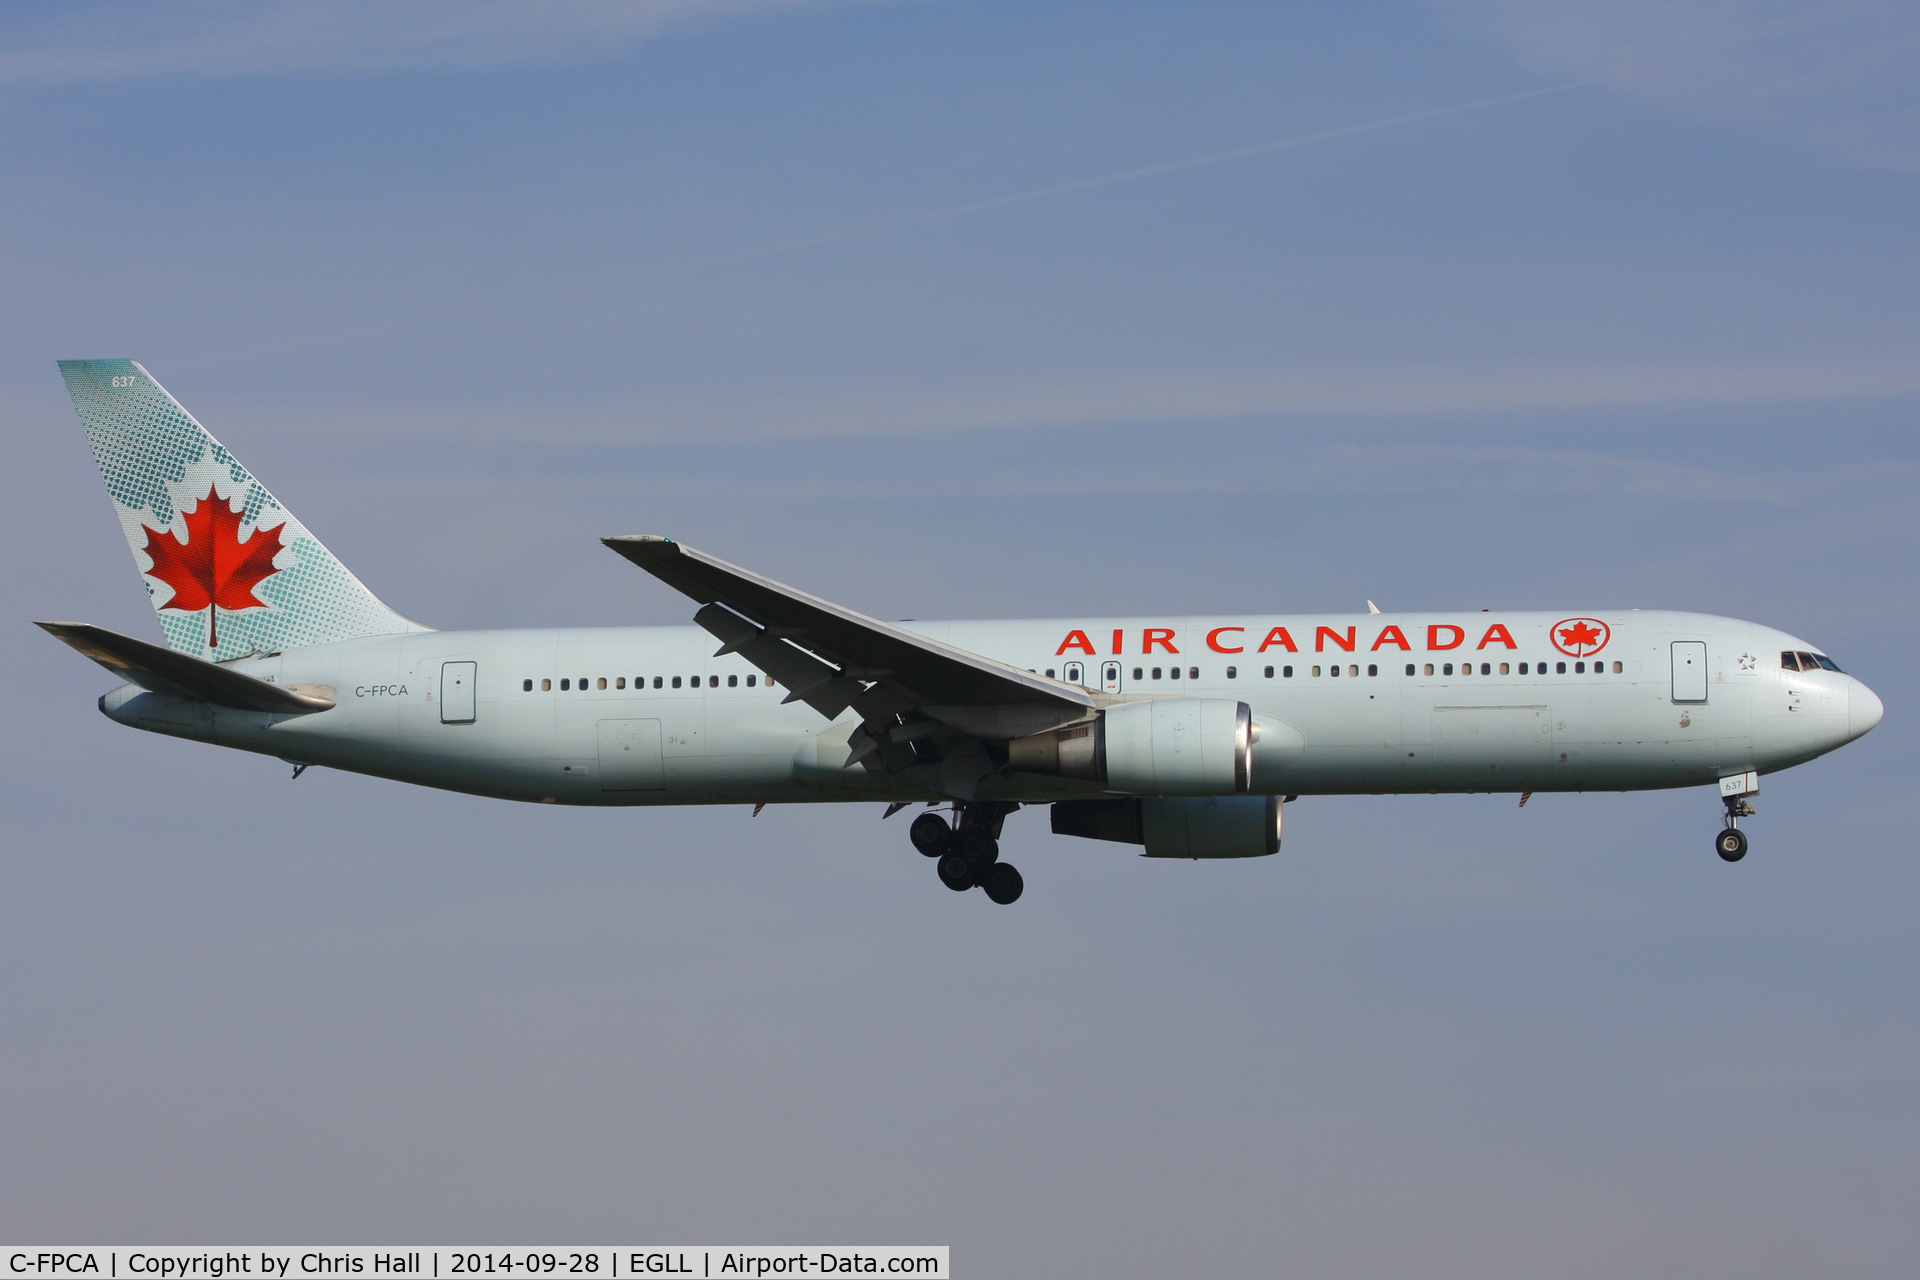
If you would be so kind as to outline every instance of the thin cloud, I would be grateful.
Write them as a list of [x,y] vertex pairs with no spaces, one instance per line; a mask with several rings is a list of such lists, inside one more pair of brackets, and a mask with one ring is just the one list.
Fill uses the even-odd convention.
[[[1850,508],[1891,495],[1904,495],[1920,475],[1920,464],[1892,461],[1809,469],[1740,472],[1617,454],[1501,445],[1300,445],[1296,442],[1269,452],[1241,447],[1230,470],[1208,459],[1192,464],[1162,459],[1149,466],[1042,458],[1029,449],[1017,469],[961,462],[931,473],[915,458],[867,459],[864,484],[883,476],[890,499],[941,498],[960,479],[972,495],[1029,499],[1190,495],[1352,495],[1597,493],[1629,498],[1766,506],[1779,509],[1824,508],[1843,498]],[[730,469],[723,475],[652,455],[626,466],[601,455],[590,476],[577,471],[533,477],[520,470],[502,476],[485,456],[472,458],[462,486],[553,484],[629,498],[710,495],[731,500],[835,501],[846,496],[849,482],[848,459],[837,453],[762,471]]]
[[306,71],[380,71],[425,67],[472,67],[618,55],[639,41],[698,22],[754,12],[879,2],[883,0],[550,0],[540,4],[501,0],[210,0],[165,5],[110,0],[56,7],[53,16],[35,26],[16,16],[7,23],[4,51],[0,51],[0,83],[51,83],[191,75],[214,76]]
[[1555,364],[1509,368],[1442,365],[1364,366],[1317,370],[1192,369],[1141,373],[1070,373],[1015,383],[880,386],[852,393],[773,386],[742,397],[708,388],[679,397],[656,392],[613,401],[531,398],[470,403],[441,399],[373,405],[228,404],[226,417],[268,429],[320,412],[333,438],[424,441],[451,440],[485,448],[551,443],[551,425],[564,421],[571,446],[673,445],[693,438],[713,443],[895,438],[979,429],[1017,430],[1318,417],[1355,420],[1441,420],[1501,415],[1887,401],[1920,396],[1920,360],[1834,360],[1705,364]]
[[1610,77],[1612,90],[1641,102],[1747,128],[1853,166],[1912,172],[1920,169],[1920,10],[1911,5],[1844,0],[1786,5],[1767,0],[1496,0],[1426,0],[1461,26],[1505,46],[1525,68],[1540,74]]
[[802,249],[838,243],[893,231],[911,229],[1019,205],[1241,160],[1318,143],[1536,99],[1602,83],[1595,79],[1473,100],[1265,141],[1260,143],[1063,182],[767,244],[663,268],[652,275],[668,275],[748,261]]

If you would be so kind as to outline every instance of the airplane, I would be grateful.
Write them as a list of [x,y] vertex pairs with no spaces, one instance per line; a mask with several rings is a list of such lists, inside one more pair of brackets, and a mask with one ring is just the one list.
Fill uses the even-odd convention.
[[819,598],[660,535],[604,537],[604,545],[693,602],[692,626],[440,631],[407,619],[377,598],[137,362],[75,359],[59,364],[159,620],[164,646],[78,622],[37,624],[126,682],[99,698],[99,710],[121,725],[282,758],[299,775],[316,765],[491,798],[566,805],[885,803],[884,817],[921,803],[908,837],[948,888],[1011,904],[1025,881],[999,854],[1005,818],[1023,807],[1049,806],[1053,833],[1133,845],[1154,858],[1242,858],[1277,854],[1287,801],[1326,794],[1521,793],[1717,787],[1723,813],[1714,848],[1729,863],[1744,857],[1760,776],[1814,759],[1870,731],[1884,715],[1881,699],[1811,643],[1764,625],[1690,612],[1617,610],[1328,614],[886,622]]

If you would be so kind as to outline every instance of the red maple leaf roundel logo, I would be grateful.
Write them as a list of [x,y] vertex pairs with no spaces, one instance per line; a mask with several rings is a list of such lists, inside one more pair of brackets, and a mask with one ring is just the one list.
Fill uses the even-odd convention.
[[284,525],[255,531],[245,542],[238,536],[243,513],[218,498],[211,483],[207,495],[198,501],[194,510],[181,513],[188,534],[184,542],[170,531],[149,528],[145,550],[154,562],[148,574],[172,587],[174,594],[161,608],[186,612],[209,611],[209,648],[218,648],[216,623],[217,609],[240,610],[267,606],[254,593],[254,588],[276,571],[272,561],[284,545],[281,536]]
[[1591,618],[1574,618],[1560,621],[1553,626],[1550,632],[1552,643],[1560,651],[1574,657],[1586,657],[1603,649],[1610,639],[1610,629],[1605,622]]

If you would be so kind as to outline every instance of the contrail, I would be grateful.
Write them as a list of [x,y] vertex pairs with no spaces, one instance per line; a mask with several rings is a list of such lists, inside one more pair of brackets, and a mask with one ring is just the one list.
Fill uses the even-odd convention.
[[1203,155],[1045,186],[778,242],[663,268],[649,274],[672,274],[731,264],[881,233],[919,227],[1025,203],[1082,192],[1346,137],[1558,94],[1605,82],[1604,77],[1423,110],[1269,141]]

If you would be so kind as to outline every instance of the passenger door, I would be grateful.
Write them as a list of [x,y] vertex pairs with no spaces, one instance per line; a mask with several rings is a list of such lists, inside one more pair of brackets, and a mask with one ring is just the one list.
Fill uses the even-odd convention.
[[1102,664],[1101,687],[1104,692],[1111,693],[1119,693],[1121,689],[1121,664],[1116,661],[1110,661]]
[[1672,698],[1674,702],[1706,702],[1708,698],[1707,646],[1705,642],[1684,641],[1671,644],[1671,678]]
[[476,698],[477,664],[471,661],[442,663],[440,697],[440,721],[447,724],[472,723],[476,720]]

